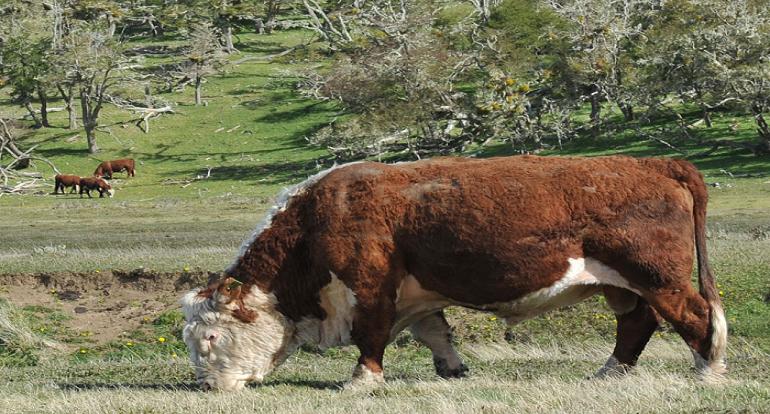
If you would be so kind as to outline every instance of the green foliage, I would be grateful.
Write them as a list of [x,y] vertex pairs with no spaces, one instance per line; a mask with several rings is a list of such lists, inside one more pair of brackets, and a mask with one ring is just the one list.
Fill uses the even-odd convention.
[[570,28],[570,23],[537,0],[505,0],[498,7],[494,8],[489,20],[489,28],[498,37],[497,47],[498,52],[489,58],[494,59],[497,65],[518,77],[533,78],[539,70],[548,70],[554,73],[554,66],[558,64],[559,57],[568,53],[570,46],[568,40],[559,35]]
[[4,41],[0,50],[0,75],[5,76],[8,84],[12,89],[13,96],[21,103],[29,102],[50,70],[50,42],[46,39],[40,39],[36,40],[24,33],[20,32]]

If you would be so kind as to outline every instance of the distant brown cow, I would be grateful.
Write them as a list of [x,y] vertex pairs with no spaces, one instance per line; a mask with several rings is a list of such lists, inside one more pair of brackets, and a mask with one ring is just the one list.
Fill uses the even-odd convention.
[[65,187],[72,187],[70,194],[77,192],[79,189],[79,182],[81,178],[75,175],[69,175],[59,174],[55,176],[55,187],[54,194],[58,194],[58,191],[61,190],[61,194],[65,194]]
[[135,161],[132,159],[118,159],[120,160],[102,161],[94,172],[94,176],[99,177],[104,177],[111,179],[113,173],[124,171],[126,171],[127,175],[131,177],[135,176]]
[[81,199],[85,191],[89,198],[92,198],[90,191],[95,190],[99,192],[100,198],[104,197],[104,193],[108,193],[110,198],[114,195],[114,191],[109,183],[105,180],[101,178],[97,177],[84,177],[79,180],[80,191],[79,191]]

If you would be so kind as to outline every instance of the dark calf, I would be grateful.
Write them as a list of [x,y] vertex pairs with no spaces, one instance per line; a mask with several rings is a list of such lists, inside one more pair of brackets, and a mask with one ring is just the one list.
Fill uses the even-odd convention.
[[79,193],[81,198],[82,198],[84,192],[89,196],[87,197],[92,198],[91,193],[90,195],[91,190],[97,190],[101,199],[106,192],[110,198],[114,195],[114,191],[111,186],[108,182],[100,178],[96,177],[85,177],[80,179],[79,183],[80,189]]

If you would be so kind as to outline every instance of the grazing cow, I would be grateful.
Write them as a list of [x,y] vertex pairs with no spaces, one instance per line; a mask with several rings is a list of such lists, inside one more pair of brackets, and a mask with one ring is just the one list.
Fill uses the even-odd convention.
[[95,190],[99,192],[99,197],[103,198],[106,192],[110,198],[114,196],[114,191],[109,183],[105,180],[101,178],[97,177],[82,177],[79,182],[80,190],[79,194],[82,199],[84,191],[88,196],[90,198],[92,198],[91,194],[91,190]]
[[79,188],[79,182],[81,177],[75,175],[71,175],[57,174],[55,177],[55,189],[54,194],[58,194],[59,190],[61,190],[61,194],[65,194],[65,187],[72,187],[70,194],[77,192]]
[[117,172],[126,171],[127,177],[131,177],[135,176],[135,161],[132,159],[118,159],[120,160],[104,161],[99,164],[94,172],[94,176],[99,177],[105,177],[112,180],[112,174]]
[[[353,384],[383,382],[383,352],[400,330],[409,327],[415,338],[431,348],[437,373],[444,377],[461,377],[467,370],[450,341],[450,329],[441,309],[454,305],[495,313],[512,324],[602,292],[617,318],[616,348],[596,376],[620,375],[632,367],[662,318],[670,322],[691,349],[703,379],[718,379],[725,371],[726,321],[707,258],[705,231],[707,192],[701,174],[688,161],[621,157],[575,158],[521,156],[486,159],[445,158],[392,165],[357,163],[322,172],[288,191],[247,242],[221,281],[187,294],[181,300],[186,319],[183,335],[203,389],[238,390],[250,381],[259,381],[305,342],[325,347],[353,343],[361,353],[353,373]],[[693,256],[697,256],[699,292],[690,284]]]

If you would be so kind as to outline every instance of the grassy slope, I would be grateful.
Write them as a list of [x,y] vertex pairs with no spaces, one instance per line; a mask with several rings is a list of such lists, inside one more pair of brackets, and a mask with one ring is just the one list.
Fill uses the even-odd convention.
[[[185,388],[191,379],[178,338],[178,318],[168,322],[160,315],[150,315],[160,326],[129,335],[133,345],[115,344],[91,354],[56,360],[44,359],[35,367],[4,369],[0,382],[0,412],[11,406],[17,412],[53,411],[58,412],[152,411],[261,410],[344,412],[360,409],[402,411],[410,407],[426,411],[480,411],[499,412],[547,407],[546,411],[622,411],[770,410],[769,382],[760,368],[770,349],[770,311],[764,297],[770,293],[766,275],[770,274],[770,183],[768,161],[724,151],[694,160],[712,182],[720,182],[720,188],[711,189],[709,249],[726,305],[733,340],[731,381],[723,388],[710,388],[690,380],[688,353],[669,330],[657,334],[639,373],[616,383],[582,381],[584,375],[596,369],[610,352],[614,323],[601,298],[530,321],[509,330],[514,344],[485,351],[474,342],[502,341],[505,327],[487,315],[453,311],[451,315],[474,371],[471,380],[446,382],[434,380],[427,351],[404,338],[401,348],[389,350],[387,361],[391,385],[375,392],[336,392],[333,388],[347,378],[355,357],[353,349],[327,351],[325,359],[302,352],[273,376],[269,386],[249,391],[243,396],[205,395],[184,390],[157,389],[160,384]],[[191,265],[213,270],[223,269],[279,188],[312,174],[325,160],[325,151],[306,147],[303,137],[335,117],[334,107],[298,97],[282,73],[305,65],[251,61],[230,68],[225,75],[210,79],[203,92],[209,107],[192,107],[192,90],[163,96],[179,104],[177,114],[151,121],[151,134],[144,134],[132,125],[121,126],[131,115],[107,108],[104,120],[114,135],[99,134],[100,160],[132,155],[140,163],[136,179],[115,179],[116,199],[83,200],[70,196],[0,197],[0,213],[15,220],[0,222],[0,273],[43,271],[91,271],[104,268],[178,270]],[[39,152],[56,163],[63,171],[87,176],[98,162],[87,156],[82,132],[56,128],[38,131],[21,142],[23,146],[38,144]],[[670,154],[656,142],[632,143],[632,132],[619,132],[613,141],[570,143],[564,153],[572,155],[626,154],[644,156]],[[302,32],[285,32],[263,37],[242,36],[239,49],[247,54],[272,54],[304,40]],[[162,185],[164,179],[186,179],[202,173],[212,166],[212,178],[187,185]],[[725,114],[707,134],[729,137],[731,118]],[[512,152],[505,144],[483,149],[481,156],[502,155]],[[744,119],[736,139],[751,139],[750,120]],[[732,179],[723,171],[764,176]],[[694,154],[705,149],[670,141]],[[18,109],[0,101],[0,111],[20,113]],[[53,114],[54,125],[64,125],[64,113]],[[549,346],[551,340],[567,343],[566,348]],[[157,342],[158,334],[170,338],[164,345]],[[166,58],[147,61],[148,65],[166,62]],[[82,138],[67,143],[75,133]]]

